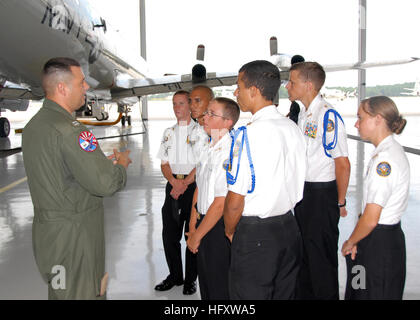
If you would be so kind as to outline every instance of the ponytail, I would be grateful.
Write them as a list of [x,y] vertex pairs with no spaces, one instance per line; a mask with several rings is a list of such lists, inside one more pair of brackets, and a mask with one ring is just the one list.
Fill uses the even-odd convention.
[[393,100],[388,97],[384,96],[376,96],[363,100],[361,103],[363,110],[367,113],[372,116],[380,115],[384,118],[388,128],[392,132],[398,134],[402,133],[406,125],[407,120],[402,117],[399,112],[398,109]]

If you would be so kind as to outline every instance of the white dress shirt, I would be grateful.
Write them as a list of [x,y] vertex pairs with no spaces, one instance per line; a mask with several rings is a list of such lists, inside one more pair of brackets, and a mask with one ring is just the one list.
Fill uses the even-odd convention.
[[198,212],[205,215],[216,197],[226,197],[228,190],[227,188],[226,173],[225,167],[229,160],[229,155],[231,143],[231,139],[229,133],[227,133],[213,146],[211,145],[203,152],[197,165],[196,178],[198,193],[197,204]]
[[307,172],[306,181],[311,182],[326,182],[335,180],[335,164],[334,159],[340,157],[348,157],[347,136],[343,122],[337,117],[336,122],[333,113],[329,113],[329,123],[326,135],[326,142],[327,144],[333,141],[336,127],[338,125],[337,144],[333,150],[327,151],[331,156],[331,158],[325,154],[322,139],[324,130],[323,123],[325,113],[330,109],[335,109],[318,94],[312,102],[307,110],[304,108],[300,111],[298,119],[298,125],[304,134],[305,142],[307,147],[306,154],[308,166]]
[[408,202],[410,175],[410,169],[407,157],[401,145],[394,139],[393,135],[390,135],[381,142],[375,149],[369,162],[364,180],[363,199],[362,207],[364,212],[366,204],[373,203],[380,205],[382,209],[378,224],[392,225],[399,222],[403,213],[407,207]]
[[157,156],[163,162],[169,162],[173,174],[188,174],[195,168],[197,161],[197,156],[200,152],[195,149],[201,148],[204,144],[204,136],[197,134],[197,131],[202,130],[198,123],[192,120],[188,125],[180,125],[176,124],[169,128],[165,129],[160,147]]
[[228,190],[245,196],[245,204],[242,216],[257,216],[264,218],[285,214],[294,207],[303,198],[303,190],[306,173],[305,142],[302,134],[294,122],[280,114],[273,105],[262,108],[251,117],[251,123],[247,125],[247,131],[251,156],[255,171],[255,189],[252,193],[248,193],[252,186],[251,172],[245,144],[242,153],[239,169],[237,173],[238,155],[238,147],[242,140],[242,133],[235,144],[233,153],[234,157],[231,170],[231,174],[235,177],[238,172],[236,183],[228,186]]
[[210,139],[208,135],[203,128],[197,121],[196,124],[192,130],[191,133],[190,138],[194,155],[197,160],[201,157],[201,155],[206,149],[209,145]]

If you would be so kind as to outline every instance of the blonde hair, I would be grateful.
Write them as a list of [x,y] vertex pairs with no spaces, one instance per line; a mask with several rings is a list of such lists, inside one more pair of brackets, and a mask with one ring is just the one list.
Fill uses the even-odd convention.
[[406,125],[407,121],[406,119],[402,118],[396,105],[393,100],[388,97],[384,96],[375,96],[361,101],[361,106],[363,110],[367,113],[372,116],[380,115],[384,118],[386,123],[389,130],[394,133],[399,134],[403,131]]

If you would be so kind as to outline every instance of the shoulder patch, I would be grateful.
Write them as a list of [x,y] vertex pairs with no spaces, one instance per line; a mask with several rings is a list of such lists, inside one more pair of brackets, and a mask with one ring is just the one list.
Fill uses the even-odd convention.
[[231,168],[229,159],[226,159],[223,163],[223,169],[226,170],[231,171]]
[[387,162],[382,162],[377,165],[376,171],[379,176],[386,177],[390,175],[391,173],[391,165]]
[[78,138],[78,141],[80,146],[84,151],[89,152],[93,152],[97,149],[98,143],[96,137],[91,132],[87,131],[82,131],[84,132],[81,132]]
[[331,132],[334,131],[335,127],[335,126],[334,122],[330,119],[328,121],[327,128],[327,132]]

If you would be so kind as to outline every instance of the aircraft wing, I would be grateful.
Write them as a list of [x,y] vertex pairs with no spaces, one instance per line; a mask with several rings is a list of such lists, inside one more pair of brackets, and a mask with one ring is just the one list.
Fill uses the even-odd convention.
[[39,100],[43,99],[43,96],[40,96],[35,94],[29,89],[21,88],[17,88],[3,87],[1,88],[0,89],[0,99],[4,99],[11,100],[15,99],[28,100]]
[[338,71],[351,70],[365,69],[368,68],[386,66],[402,64],[410,63],[419,60],[420,58],[414,57],[404,59],[374,62],[352,63],[348,64],[326,65],[323,66],[325,71],[328,72]]
[[[415,61],[420,60],[420,58],[414,57],[404,59],[374,62],[352,63],[343,64],[329,65],[323,65],[324,71],[327,72],[331,72],[351,70],[357,70],[370,68],[377,67],[388,66],[402,64],[410,63]],[[281,80],[283,83],[289,81],[289,71],[285,71],[290,67],[284,68],[279,67]]]
[[208,73],[205,79],[199,82],[193,81],[193,77],[191,74],[167,76],[159,78],[131,79],[118,80],[116,84],[116,88],[112,89],[111,93],[113,100],[135,96],[138,97],[152,94],[172,92],[180,90],[190,90],[195,85],[205,85],[209,87],[226,86],[230,86],[236,84],[238,72],[231,72],[229,73]]

